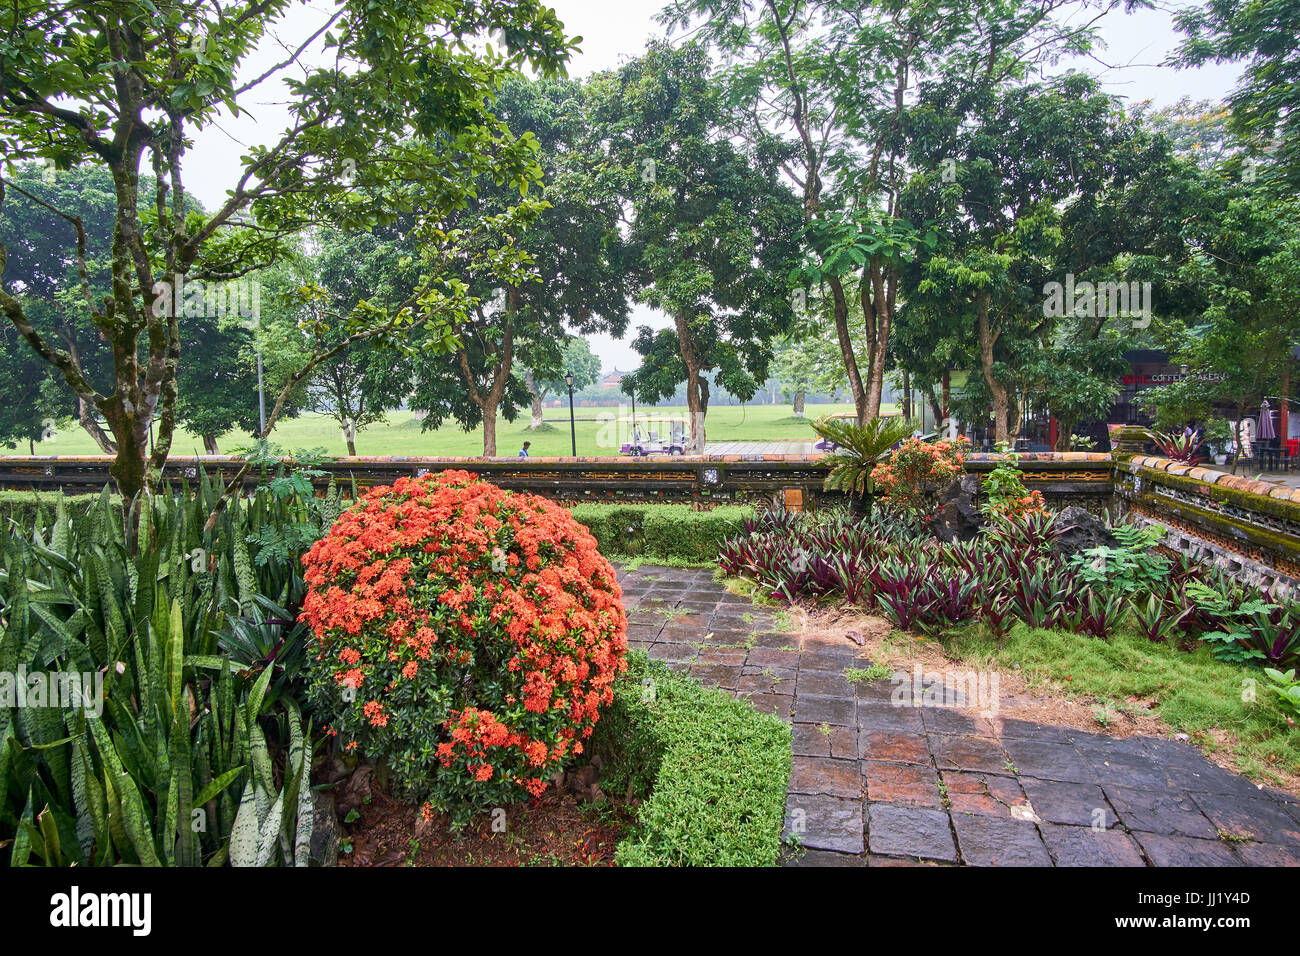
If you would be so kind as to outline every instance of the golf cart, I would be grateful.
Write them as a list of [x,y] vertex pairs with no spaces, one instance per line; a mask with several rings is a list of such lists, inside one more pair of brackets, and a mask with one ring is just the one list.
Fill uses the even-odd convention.
[[657,454],[684,455],[688,437],[688,419],[679,417],[640,416],[628,419],[620,419],[620,423],[627,422],[627,441],[622,445],[621,454],[639,457]]

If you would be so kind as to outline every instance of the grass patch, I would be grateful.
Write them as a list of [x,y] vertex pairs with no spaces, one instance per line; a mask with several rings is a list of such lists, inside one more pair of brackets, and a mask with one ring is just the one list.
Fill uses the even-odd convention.
[[1292,775],[1300,775],[1300,727],[1289,725],[1266,685],[1266,679],[1261,671],[1220,662],[1203,646],[1186,651],[1170,645],[1153,643],[1133,631],[1121,630],[1104,641],[1057,630],[1034,629],[1021,624],[1001,643],[982,625],[955,630],[940,638],[946,650],[974,666],[993,665],[1018,670],[1027,684],[1076,699],[1095,698],[1100,725],[1105,726],[1112,712],[1132,711],[1135,706],[1129,698],[1138,698],[1176,732],[1186,733],[1205,750],[1225,752],[1240,771],[1263,781],[1278,782],[1277,770]]
[[790,729],[777,718],[757,712],[751,705],[632,651],[628,656],[628,670],[615,684],[615,699],[596,726],[594,749],[606,758],[601,784],[611,793],[630,792],[643,798],[631,834],[617,847],[616,863],[626,866],[769,866],[777,864],[791,762]]
[[884,665],[873,665],[866,668],[849,667],[844,670],[843,675],[846,681],[853,684],[872,683],[892,678],[895,672],[895,668]]
[[[357,431],[356,444],[359,455],[436,456],[479,456],[482,450],[482,427],[467,431],[450,419],[437,429],[424,431],[423,420],[410,411],[390,411],[383,421]],[[789,405],[710,405],[707,416],[708,436],[713,441],[816,441],[810,422],[816,418],[833,412],[854,411],[851,404],[808,405],[808,418],[792,419]],[[500,416],[497,423],[497,450],[499,456],[514,457],[524,441],[531,441],[531,456],[569,456],[572,450],[568,407],[546,407],[546,422],[540,430],[530,430],[531,416],[523,413],[511,422]],[[278,422],[269,440],[288,448],[325,448],[329,455],[346,455],[346,443],[336,420],[314,412]],[[608,421],[613,417],[630,414],[630,408],[608,407],[577,407],[574,431],[579,456],[618,455],[621,443]],[[103,453],[84,430],[74,423],[62,428],[49,440],[35,443],[36,455],[97,455]],[[172,456],[185,457],[204,452],[200,437],[178,428],[173,441]],[[219,447],[224,454],[252,444],[249,434],[236,430],[219,437]],[[638,415],[685,416],[688,410],[680,407],[638,408]],[[20,446],[0,447],[0,454],[27,454],[25,441]]]

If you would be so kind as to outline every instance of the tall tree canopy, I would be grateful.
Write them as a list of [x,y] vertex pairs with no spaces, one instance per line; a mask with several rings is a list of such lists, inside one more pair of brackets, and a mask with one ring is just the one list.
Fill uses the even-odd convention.
[[[111,471],[122,494],[131,499],[158,481],[176,426],[177,368],[183,343],[176,309],[157,286],[234,280],[275,259],[287,236],[318,220],[356,229],[412,212],[426,221],[464,204],[481,176],[523,185],[536,176],[532,145],[515,137],[490,112],[491,96],[501,81],[527,62],[546,72],[560,69],[571,48],[553,11],[532,0],[492,0],[471,4],[426,0],[397,4],[350,0],[328,4],[326,19],[313,37],[324,43],[323,66],[305,61],[305,42],[259,76],[249,76],[248,58],[295,6],[288,0],[156,4],[150,0],[107,0],[91,5],[52,6],[42,0],[15,0],[0,12],[0,128],[9,160],[51,160],[60,168],[97,166],[108,171],[114,187],[109,290],[98,298],[91,279],[85,222],[70,212],[86,311],[113,351],[112,380],[97,385],[74,352],[35,326],[12,288],[0,289],[0,312],[38,354],[56,368],[76,394],[104,418],[118,448]],[[248,149],[225,201],[209,214],[190,208],[184,173],[195,131],[214,122],[220,112],[252,111],[271,77],[280,77],[289,92],[290,125],[269,145]],[[432,280],[390,314],[361,309],[350,313],[342,350],[353,340],[396,333],[417,323],[455,321],[467,306],[462,288]],[[435,259],[457,240],[429,230],[426,244]],[[504,50],[475,42],[495,32],[503,38]],[[159,426],[151,455],[147,442],[155,415]],[[142,193],[144,171],[153,173],[153,191]],[[0,203],[19,188],[6,179]],[[9,253],[0,246],[0,268]]]
[[768,343],[788,326],[793,316],[787,279],[798,247],[799,213],[796,198],[780,181],[774,157],[748,151],[727,134],[728,114],[705,49],[689,44],[677,49],[654,43],[641,58],[592,82],[593,125],[607,144],[609,158],[605,183],[624,198],[631,219],[627,237],[638,258],[639,300],[670,315],[673,327],[657,331],[643,326],[632,343],[644,360],[634,377],[624,381],[645,402],[670,397],[684,381],[691,422],[691,451],[703,449],[710,386],[702,373],[716,371],[716,381],[745,401],[765,382],[771,357]]
[[[663,16],[669,26],[690,32],[719,51],[730,67],[729,88],[739,131],[776,157],[801,194],[810,250],[802,279],[828,288],[834,304],[834,324],[848,382],[860,419],[877,415],[904,265],[920,254],[931,233],[900,215],[899,198],[911,175],[903,120],[922,85],[941,82],[965,90],[988,90],[1027,76],[1034,67],[1065,54],[1086,52],[1093,46],[1096,15],[1123,4],[1118,0],[1048,0],[1041,2],[992,0],[938,5],[927,0],[675,0]],[[857,323],[850,323],[850,311],[861,312],[861,347],[855,341]],[[859,350],[867,357],[865,376],[858,363]]]
[[[1126,323],[1130,329],[1144,325],[1142,286],[1133,294],[1120,259],[1161,250],[1177,237],[1181,224],[1169,221],[1185,204],[1179,200],[1164,208],[1165,174],[1186,171],[1170,160],[1168,141],[1148,136],[1088,76],[1072,73],[1046,81],[969,94],[946,84],[926,88],[907,120],[911,159],[919,171],[903,195],[903,208],[938,225],[942,240],[909,275],[909,293],[925,315],[964,316],[965,341],[975,343],[978,367],[993,408],[994,441],[1007,442],[1017,432],[1017,393],[1055,390],[1060,416],[1071,423],[1105,408],[1101,397],[1115,375],[1116,343],[1093,347],[1108,321]],[[1073,301],[1054,311],[1050,308],[1049,285],[1073,289],[1076,283],[1123,283],[1123,296],[1099,296],[1078,309]],[[1037,362],[1046,350],[1083,368],[1085,358],[1092,360],[1089,384],[1047,374]]]
[[1300,1],[1287,0],[1210,0],[1202,6],[1175,12],[1175,21],[1187,38],[1173,59],[1182,66],[1245,61],[1244,75],[1229,99],[1232,114],[1229,126],[1251,153],[1267,161],[1266,175],[1293,192],[1300,184],[1300,42]]
[[520,204],[519,192],[485,178],[463,208],[447,219],[446,230],[480,230],[488,247],[507,231],[527,257],[521,276],[506,274],[471,247],[450,266],[480,301],[460,329],[459,343],[450,362],[435,353],[416,361],[412,407],[426,412],[424,428],[437,428],[449,416],[467,430],[482,425],[484,455],[495,456],[498,411],[510,422],[535,394],[527,383],[527,370],[558,368],[569,333],[622,333],[626,330],[631,273],[619,228],[621,209],[618,196],[597,188],[598,156],[586,119],[583,90],[576,82],[560,80],[527,81],[518,78],[503,85],[494,108],[506,125],[536,147],[535,161],[543,182],[540,199],[531,202],[526,221],[507,223],[501,219],[507,209]]

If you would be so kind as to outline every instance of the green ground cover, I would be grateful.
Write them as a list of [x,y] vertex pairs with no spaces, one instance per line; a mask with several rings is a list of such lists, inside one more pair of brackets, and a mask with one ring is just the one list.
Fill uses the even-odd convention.
[[[420,419],[409,411],[392,412],[383,423],[360,431],[355,439],[359,456],[398,456],[479,455],[482,451],[481,430],[465,431],[454,423],[446,423],[434,432],[423,432]],[[851,405],[808,405],[806,419],[793,419],[789,405],[711,406],[706,417],[708,441],[810,441],[816,438],[807,420],[834,412],[852,411]],[[547,408],[545,426],[537,432],[529,431],[529,416],[524,412],[514,423],[498,420],[498,455],[516,456],[523,441],[530,440],[534,457],[571,454],[568,408]],[[288,449],[324,448],[329,455],[345,455],[347,446],[336,421],[315,413],[282,422],[273,432],[272,441]],[[575,409],[578,454],[585,456],[618,454],[619,446],[611,444],[616,431],[607,423],[621,412],[612,407],[582,407]],[[101,452],[84,430],[74,424],[59,430],[50,441],[35,443],[37,455],[96,455]],[[173,455],[201,454],[203,444],[196,436],[180,431],[173,442]],[[218,441],[223,453],[231,453],[252,443],[249,435],[232,431]],[[652,414],[685,415],[685,408],[654,409]],[[24,447],[0,449],[0,453],[26,454],[28,449]]]

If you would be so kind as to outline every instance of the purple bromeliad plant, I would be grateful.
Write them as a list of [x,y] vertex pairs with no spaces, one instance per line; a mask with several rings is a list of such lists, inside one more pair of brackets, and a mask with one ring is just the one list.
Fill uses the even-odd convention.
[[1127,625],[1153,641],[1173,641],[1187,647],[1202,639],[1221,657],[1285,668],[1300,663],[1300,607],[1284,595],[1254,591],[1212,569],[1177,554],[1159,563],[1160,575],[1134,586],[1133,581],[1061,555],[1053,545],[1070,527],[1055,513],[997,517],[972,541],[944,542],[935,538],[913,514],[877,508],[865,517],[835,510],[813,515],[775,510],[745,522],[743,532],[720,546],[718,564],[725,573],[757,582],[771,598],[786,603],[835,600],[886,616],[899,629],[938,634],[953,626],[978,621],[1000,640],[1018,625],[1071,631],[1083,637],[1103,639]]

